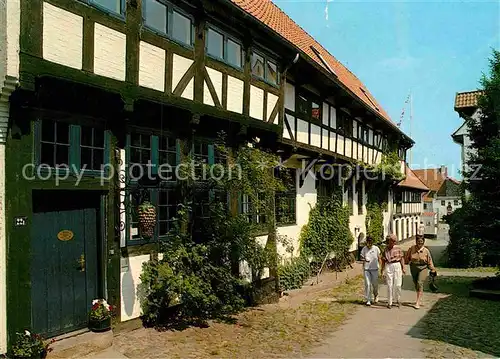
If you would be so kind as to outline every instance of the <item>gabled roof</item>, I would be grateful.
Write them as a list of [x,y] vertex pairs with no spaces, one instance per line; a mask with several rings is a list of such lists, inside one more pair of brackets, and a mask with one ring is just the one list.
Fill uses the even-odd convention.
[[406,178],[397,185],[399,186],[406,187],[423,190],[424,191],[429,191],[429,189],[419,178],[411,169],[406,163],[405,166],[405,172]]
[[329,73],[333,72],[337,76],[339,81],[358,97],[360,100],[377,113],[393,127],[397,128],[388,115],[382,108],[360,80],[344,66],[309,34],[297,24],[292,19],[270,0],[230,0],[245,12],[251,15],[275,32],[304,53],[319,65],[326,69]]
[[478,106],[478,101],[477,103],[478,97],[484,92],[481,90],[477,90],[473,91],[457,93],[455,99],[455,107],[454,105],[455,110],[459,109],[470,108],[474,108]]
[[414,170],[414,174],[432,191],[438,192],[444,182],[444,181],[447,176],[446,172],[442,172],[440,167],[433,169],[422,169]]

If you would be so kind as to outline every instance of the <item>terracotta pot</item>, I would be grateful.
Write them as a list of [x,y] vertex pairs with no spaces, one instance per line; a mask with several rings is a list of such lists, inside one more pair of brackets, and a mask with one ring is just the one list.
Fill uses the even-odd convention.
[[93,319],[89,319],[89,321],[88,326],[91,331],[96,332],[103,332],[107,331],[111,329],[111,319],[109,316],[108,318],[100,320]]

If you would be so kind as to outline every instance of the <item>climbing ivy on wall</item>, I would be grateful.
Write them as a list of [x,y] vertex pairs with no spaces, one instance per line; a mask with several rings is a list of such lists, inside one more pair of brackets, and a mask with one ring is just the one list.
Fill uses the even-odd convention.
[[379,244],[383,242],[384,238],[383,215],[384,210],[387,208],[387,199],[389,188],[387,184],[378,182],[376,183],[370,183],[367,187],[367,203],[366,207],[367,211],[365,222],[366,225],[367,235],[372,237],[375,244]]
[[338,257],[344,256],[348,251],[353,241],[353,237],[350,230],[349,225],[350,212],[348,207],[343,206],[342,196],[343,197],[341,186],[339,186],[334,189],[332,196],[319,198],[315,207],[310,210],[309,221],[303,228],[300,236],[301,254],[313,260],[313,262],[322,263],[329,254]]

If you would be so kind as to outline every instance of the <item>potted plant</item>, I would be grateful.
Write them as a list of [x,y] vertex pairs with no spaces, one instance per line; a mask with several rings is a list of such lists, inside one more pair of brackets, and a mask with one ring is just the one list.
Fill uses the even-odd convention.
[[17,337],[15,342],[12,346],[11,351],[13,358],[35,358],[37,359],[46,357],[48,352],[53,351],[49,347],[55,340],[46,341],[39,335],[31,332],[25,329],[24,333],[16,333]]
[[153,237],[156,223],[156,210],[155,206],[148,201],[144,201],[138,208],[138,219],[140,230],[142,237],[148,239]]
[[103,332],[111,329],[111,320],[113,307],[107,303],[105,299],[94,299],[92,302],[92,306],[89,315],[89,329],[94,332]]

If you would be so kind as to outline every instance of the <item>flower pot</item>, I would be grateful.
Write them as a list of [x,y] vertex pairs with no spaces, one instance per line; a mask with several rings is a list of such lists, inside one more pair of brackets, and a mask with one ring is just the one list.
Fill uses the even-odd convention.
[[89,319],[89,323],[88,326],[91,331],[96,332],[103,332],[107,331],[111,329],[111,317],[108,317],[108,318],[100,320],[93,319]]

